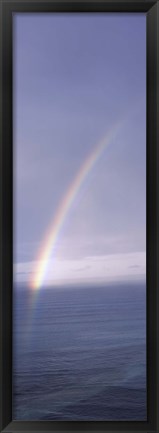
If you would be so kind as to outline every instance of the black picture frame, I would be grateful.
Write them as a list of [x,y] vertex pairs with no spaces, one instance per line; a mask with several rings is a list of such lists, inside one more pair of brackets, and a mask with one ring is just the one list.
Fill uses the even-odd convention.
[[[0,351],[1,355],[0,362],[0,432],[22,432],[73,431],[112,431],[117,432],[121,431],[134,432],[159,432],[159,130],[159,0],[102,0],[98,1],[88,0],[84,1],[52,0],[0,0],[0,27],[1,31],[0,48],[0,137],[0,260],[1,267],[0,272],[0,297],[1,314]],[[12,188],[13,180],[12,111],[12,17],[15,12],[58,12],[138,12],[145,12],[147,16],[147,139],[147,260],[147,391],[148,397],[147,406],[148,416],[147,421],[135,421],[131,422],[119,421],[85,422],[29,421],[25,422],[17,421],[12,421],[12,305],[13,253],[12,249],[13,241],[13,193]]]

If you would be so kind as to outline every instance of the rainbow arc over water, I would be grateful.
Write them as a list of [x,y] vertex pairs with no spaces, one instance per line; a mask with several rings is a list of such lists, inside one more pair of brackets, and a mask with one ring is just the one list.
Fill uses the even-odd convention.
[[116,123],[96,145],[93,150],[84,161],[76,175],[65,194],[53,218],[52,224],[47,231],[43,240],[42,239],[41,247],[36,259],[36,265],[33,274],[31,278],[30,285],[31,289],[35,291],[39,290],[43,285],[49,265],[50,260],[55,252],[56,245],[65,221],[68,214],[73,205],[74,201],[84,182],[87,177],[91,171],[98,161],[104,151],[116,136],[121,127],[123,123],[123,120],[121,120]]

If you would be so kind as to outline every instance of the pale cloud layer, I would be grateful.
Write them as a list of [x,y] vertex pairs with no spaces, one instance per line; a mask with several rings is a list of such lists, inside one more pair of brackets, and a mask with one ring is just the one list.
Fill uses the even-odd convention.
[[[92,282],[106,283],[110,281],[125,280],[135,281],[137,279],[144,279],[146,270],[146,256],[145,252],[136,252],[134,253],[114,254],[102,256],[90,256],[77,260],[60,260],[56,259],[51,263],[50,261],[47,271],[47,275],[43,283],[43,286],[49,285],[54,286],[54,284],[64,284],[71,283],[82,284]],[[24,263],[20,263],[14,266],[15,281],[18,283],[31,281],[33,275],[38,262],[28,262]]]

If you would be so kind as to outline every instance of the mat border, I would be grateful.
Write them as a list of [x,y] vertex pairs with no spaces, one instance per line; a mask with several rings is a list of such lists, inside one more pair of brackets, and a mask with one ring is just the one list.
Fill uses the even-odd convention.
[[[0,404],[0,431],[9,433],[14,432],[26,433],[33,432],[74,432],[102,431],[109,432],[122,432],[140,433],[144,431],[151,433],[159,433],[159,0],[125,0],[79,1],[29,0],[0,0],[0,128],[0,309]],[[147,16],[147,121],[147,175],[146,179],[147,185],[147,223],[146,228],[147,238],[147,363],[148,413],[148,420],[144,422],[113,421],[89,422],[39,421],[41,422],[31,421],[24,422],[12,421],[12,301],[13,253],[12,249],[13,241],[13,194],[12,190],[13,178],[12,114],[12,15],[17,12],[86,12],[145,12]]]

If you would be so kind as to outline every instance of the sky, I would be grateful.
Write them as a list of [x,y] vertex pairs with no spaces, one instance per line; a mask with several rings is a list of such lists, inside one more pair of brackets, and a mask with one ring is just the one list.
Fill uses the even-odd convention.
[[29,284],[35,274],[39,260],[39,250],[43,251],[44,240],[52,225],[58,209],[83,164],[99,143],[119,122],[119,127],[84,180],[66,214],[55,245],[47,265],[47,269],[41,286],[68,283],[82,283],[96,281],[140,280],[145,278],[146,246],[146,14],[117,14],[113,13],[93,14],[30,14],[15,13],[14,18],[14,92],[13,96],[14,104],[13,134],[14,158],[14,281],[18,283],[24,282]]

